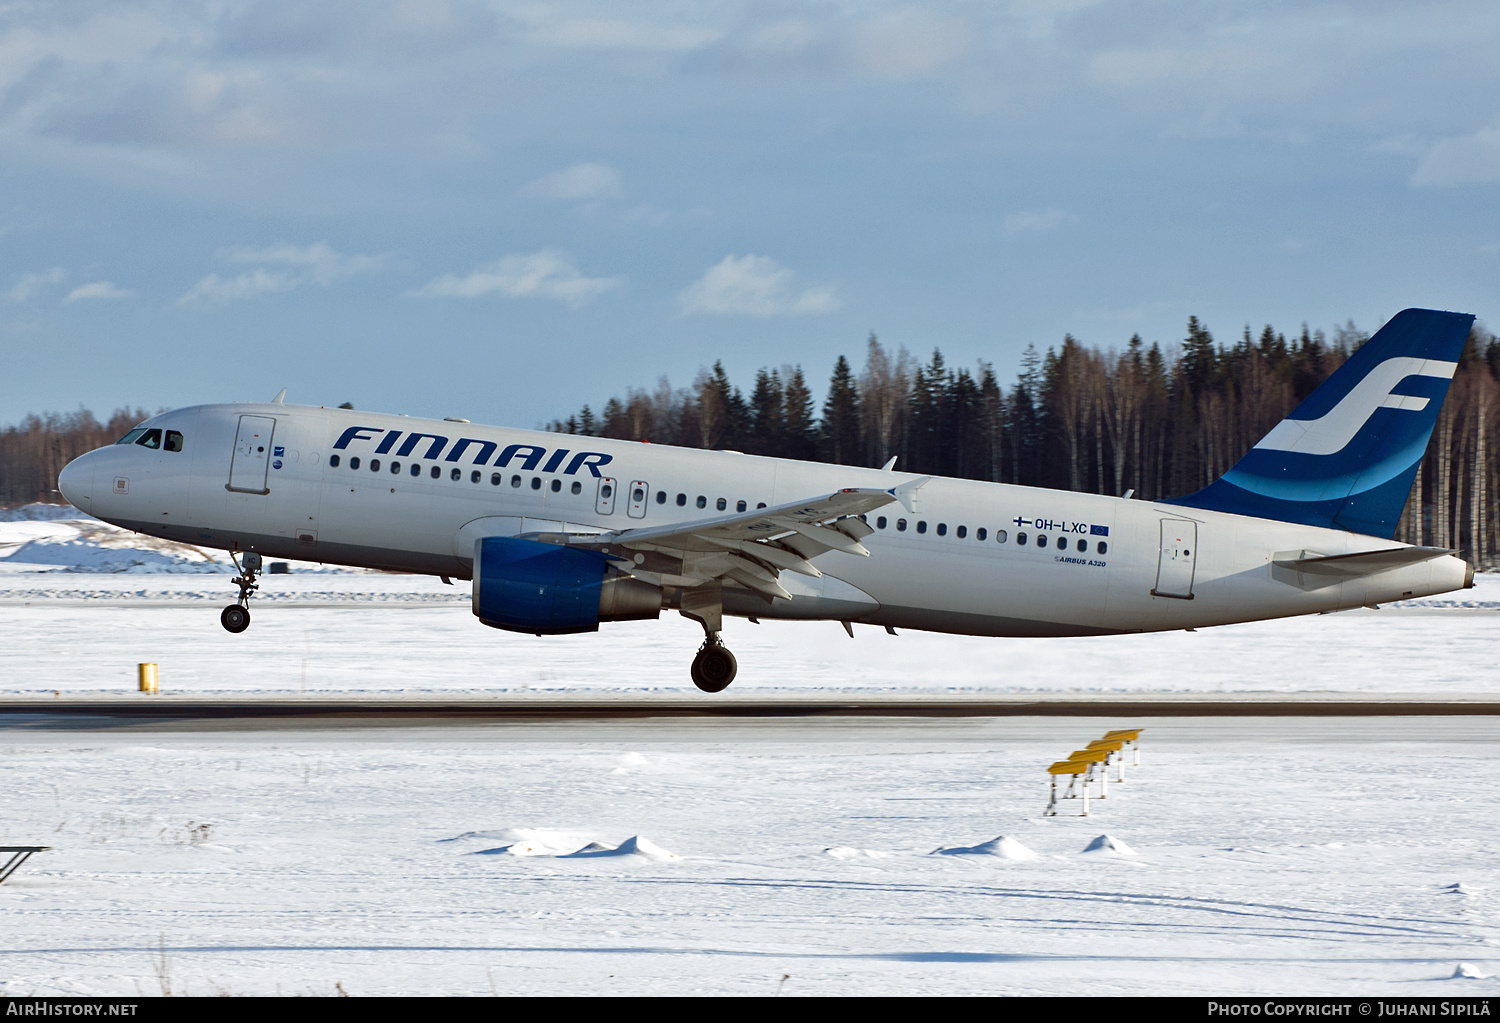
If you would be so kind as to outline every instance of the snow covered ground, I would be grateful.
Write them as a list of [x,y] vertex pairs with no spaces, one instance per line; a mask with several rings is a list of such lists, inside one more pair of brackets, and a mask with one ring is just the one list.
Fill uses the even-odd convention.
[[[1119,722],[1076,719],[664,722],[296,733],[7,732],[1,735],[0,842],[52,844],[1,889],[0,991],[6,994],[348,993],[1226,994],[1496,995],[1500,980],[1451,977],[1462,962],[1481,975],[1500,974],[1500,878],[1492,794],[1500,733],[1492,719],[1147,720],[1142,765],[1084,817],[1043,818],[1045,764]],[[1037,858],[986,854],[981,844],[1004,835]],[[1107,833],[1133,854],[1082,851]],[[608,853],[638,835],[636,852]]]
[[[1458,717],[1333,719],[714,719],[192,732],[138,725],[79,732],[58,721],[0,728],[0,844],[51,844],[0,889],[0,994],[276,993],[1021,993],[1493,995],[1500,975],[1500,866],[1494,822],[1500,721]],[[168,700],[179,694],[694,693],[686,673],[700,630],[677,616],[544,640],[482,628],[469,613],[467,588],[409,576],[309,570],[264,577],[250,632],[230,637],[216,621],[233,588],[217,555],[123,536],[99,523],[31,520],[0,523],[0,691]],[[731,693],[782,695],[1224,692],[1493,694],[1499,580],[1482,576],[1477,589],[1409,606],[1186,633],[1076,640],[979,640],[857,628],[852,641],[834,624],[728,623],[742,672]],[[1085,818],[1044,818],[1046,765],[1112,727],[1145,724],[1144,765]],[[138,660],[160,664],[163,696],[130,696]],[[1130,852],[1082,851],[1103,833]]]

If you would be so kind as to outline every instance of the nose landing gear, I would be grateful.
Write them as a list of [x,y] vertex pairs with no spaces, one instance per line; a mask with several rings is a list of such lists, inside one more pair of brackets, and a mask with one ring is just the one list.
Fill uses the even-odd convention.
[[243,633],[250,625],[250,613],[248,607],[250,596],[259,588],[256,578],[262,566],[262,556],[254,551],[244,553],[243,569],[232,551],[231,557],[240,573],[231,581],[239,587],[239,596],[236,603],[226,606],[221,613],[221,625],[229,632],[234,634]]

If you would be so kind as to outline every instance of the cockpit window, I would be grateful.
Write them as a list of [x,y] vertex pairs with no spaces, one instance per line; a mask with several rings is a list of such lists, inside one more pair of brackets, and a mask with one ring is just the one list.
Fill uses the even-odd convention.
[[184,438],[182,432],[171,430],[165,432],[165,450],[171,452],[181,452],[183,449]]
[[131,430],[119,440],[115,443],[119,445],[127,445],[135,443],[141,436],[147,432],[144,428],[137,428]]
[[159,429],[151,429],[144,432],[143,436],[136,440],[135,444],[152,449],[160,449],[162,441],[162,431]]

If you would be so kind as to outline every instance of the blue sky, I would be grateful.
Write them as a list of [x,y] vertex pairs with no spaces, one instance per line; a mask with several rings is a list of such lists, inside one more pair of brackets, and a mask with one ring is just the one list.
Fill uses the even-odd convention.
[[938,346],[952,364],[989,360],[1009,379],[1026,344],[1055,345],[1067,331],[1090,344],[1121,347],[1133,332],[1171,344],[1194,313],[1226,340],[1245,326],[1372,328],[1408,304],[1470,311],[1495,326],[1500,244],[1500,8],[1491,2],[1352,3],[1066,0],[935,3],[250,2],[18,2],[0,3],[0,424],[31,411],[265,399],[287,385],[290,400],[531,426],[667,374],[678,385],[719,357],[745,386],[758,366],[800,362],[819,388],[840,352],[859,362],[868,331],[923,358]]

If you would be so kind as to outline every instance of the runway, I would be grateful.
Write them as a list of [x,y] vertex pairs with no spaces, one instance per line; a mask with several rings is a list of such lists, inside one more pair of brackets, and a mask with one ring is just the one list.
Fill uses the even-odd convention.
[[642,719],[985,718],[1248,718],[1494,717],[1500,715],[1500,701],[1473,697],[1420,694],[1136,694],[1100,696],[1077,694],[977,698],[957,696],[864,696],[838,699],[750,694],[743,696],[536,695],[464,696],[273,695],[208,697],[125,693],[117,696],[13,696],[0,699],[0,728],[42,728],[197,727],[259,730],[417,725],[429,727],[514,723]]

